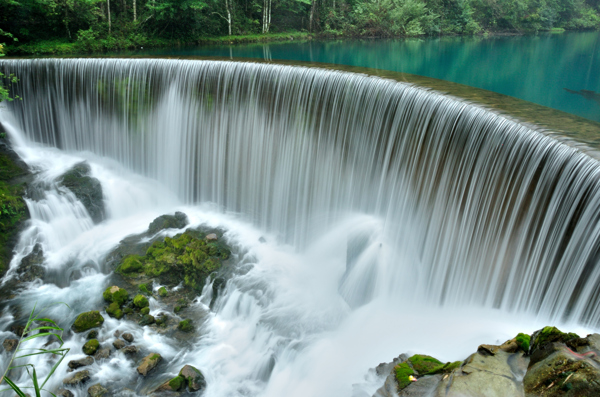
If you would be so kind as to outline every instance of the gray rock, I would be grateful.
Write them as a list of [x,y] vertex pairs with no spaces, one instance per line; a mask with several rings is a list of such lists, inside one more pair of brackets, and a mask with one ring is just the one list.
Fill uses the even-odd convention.
[[18,340],[16,339],[5,339],[2,344],[4,349],[6,352],[10,352],[14,350],[18,344]]
[[196,368],[190,365],[186,365],[179,371],[179,376],[184,378],[188,386],[190,391],[194,392],[202,390],[206,387],[206,381],[202,373]]
[[62,397],[74,397],[74,395],[71,391],[64,389],[59,389],[57,393],[57,396]]
[[183,228],[189,224],[189,221],[187,215],[181,212],[175,212],[175,215],[163,215],[158,217],[151,222],[149,226],[149,233],[154,234],[162,230],[172,228],[179,229]]
[[17,269],[17,273],[20,281],[28,282],[33,281],[37,279],[42,279],[45,273],[45,270],[42,265],[44,261],[44,257],[43,250],[41,244],[37,243],[34,247],[31,253],[24,257],[21,261]]
[[138,352],[138,348],[136,346],[132,345],[128,346],[127,346],[121,349],[121,353],[122,352],[127,355],[133,355],[137,353]]
[[94,359],[92,357],[88,356],[84,358],[77,360],[73,360],[68,363],[68,367],[72,369],[77,369],[86,366],[88,366],[94,363]]
[[125,347],[126,346],[126,342],[125,341],[121,339],[118,339],[113,342],[113,346],[114,346],[116,350],[119,350]]
[[91,397],[100,397],[104,396],[108,394],[108,390],[101,385],[100,384],[96,384],[88,388],[88,395]]
[[83,162],[76,165],[60,177],[59,184],[70,190],[84,206],[95,224],[101,222],[105,217],[105,209],[104,205],[102,187],[99,180],[90,176],[91,168],[87,162]]
[[95,359],[98,360],[107,359],[110,355],[111,351],[110,347],[103,347],[98,350],[94,356]]
[[132,334],[130,333],[124,333],[122,336],[122,338],[126,341],[130,343],[134,341],[134,338]]
[[63,380],[63,384],[72,386],[76,386],[84,383],[90,380],[90,372],[87,370],[82,370],[84,371],[77,372]]

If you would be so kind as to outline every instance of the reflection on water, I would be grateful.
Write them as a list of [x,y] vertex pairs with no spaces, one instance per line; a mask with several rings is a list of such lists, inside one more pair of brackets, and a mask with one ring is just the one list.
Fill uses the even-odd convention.
[[210,46],[190,48],[142,51],[147,55],[208,56],[256,58],[271,60],[290,60],[320,62],[375,68],[414,74],[441,79],[498,92],[581,116],[596,121],[600,121],[600,104],[581,95],[574,95],[565,89],[580,92],[584,90],[600,93],[600,32],[571,32],[573,33],[502,37],[458,37],[415,39],[390,39],[315,41],[261,44],[246,44],[230,46]]

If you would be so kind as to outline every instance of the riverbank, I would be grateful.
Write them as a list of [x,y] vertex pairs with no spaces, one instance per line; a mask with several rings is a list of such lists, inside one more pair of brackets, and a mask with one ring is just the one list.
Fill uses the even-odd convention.
[[394,38],[398,39],[444,37],[471,37],[475,36],[485,38],[507,36],[521,36],[529,34],[560,34],[571,31],[560,28],[554,28],[549,30],[531,31],[482,31],[476,34],[443,34],[435,35],[383,37],[376,36],[349,34],[339,31],[331,31],[315,34],[306,32],[294,31],[278,33],[256,34],[209,37],[202,37],[192,40],[149,38],[142,35],[136,35],[128,37],[70,41],[66,39],[43,40],[16,45],[5,46],[5,54],[13,56],[58,55],[67,55],[101,53],[117,51],[141,49],[161,49],[200,46],[279,42],[293,42],[317,40],[348,39],[363,39]]

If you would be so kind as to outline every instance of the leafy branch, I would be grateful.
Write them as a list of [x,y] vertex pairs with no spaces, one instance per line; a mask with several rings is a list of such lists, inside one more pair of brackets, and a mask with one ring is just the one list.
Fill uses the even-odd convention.
[[[21,388],[14,383],[8,376],[9,371],[18,368],[25,368],[31,380],[33,385],[22,389],[34,389],[36,397],[41,397],[41,392],[46,384],[50,378],[64,359],[70,350],[69,348],[63,348],[64,342],[62,337],[63,329],[58,326],[52,319],[39,317],[48,307],[42,309],[36,314],[36,303],[32,310],[13,354],[4,373],[0,379],[0,385],[4,382],[11,388],[0,390],[0,392],[11,390],[15,391],[19,397],[27,397]],[[13,362],[18,359],[45,354],[61,356],[40,385],[35,368],[33,364],[13,365]],[[56,337],[60,343],[59,347],[55,349],[31,348],[21,348],[21,344],[42,337]],[[39,323],[51,325],[42,325],[34,327],[34,325]],[[68,307],[67,303],[61,303]],[[48,391],[52,396],[56,395]],[[32,334],[37,331],[37,334]]]

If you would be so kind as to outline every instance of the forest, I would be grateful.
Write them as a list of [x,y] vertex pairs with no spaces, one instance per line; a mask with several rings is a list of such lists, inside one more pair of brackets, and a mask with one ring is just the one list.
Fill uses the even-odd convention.
[[405,37],[447,35],[467,35],[505,33],[516,34],[545,31],[596,29],[600,26],[600,0],[0,0],[0,43],[4,52],[27,53],[83,51],[97,51],[145,46],[162,46],[176,44],[198,44],[216,37],[225,42],[239,40],[239,35],[248,41],[257,40],[323,37]]

